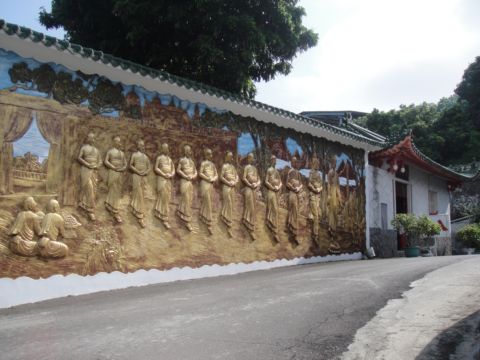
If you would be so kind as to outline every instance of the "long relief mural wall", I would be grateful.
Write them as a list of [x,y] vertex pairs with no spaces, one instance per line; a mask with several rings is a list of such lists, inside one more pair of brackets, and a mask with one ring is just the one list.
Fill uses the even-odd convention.
[[46,277],[56,274],[76,273],[82,275],[113,271],[130,272],[140,269],[166,269],[185,266],[198,267],[207,264],[222,264],[356,252],[363,250],[365,237],[364,152],[360,150],[261,122],[200,104],[193,104],[170,95],[150,92],[140,87],[113,83],[106,78],[74,72],[55,64],[43,64],[0,49],[0,277]]

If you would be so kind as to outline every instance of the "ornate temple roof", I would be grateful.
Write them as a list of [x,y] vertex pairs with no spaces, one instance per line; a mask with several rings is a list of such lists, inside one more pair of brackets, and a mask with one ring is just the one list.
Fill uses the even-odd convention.
[[411,133],[398,142],[383,149],[369,153],[369,163],[375,166],[381,166],[385,160],[390,164],[392,169],[395,164],[409,163],[413,164],[427,172],[445,179],[455,187],[462,182],[471,180],[472,178],[456,172],[434,161],[422,153],[414,144]]

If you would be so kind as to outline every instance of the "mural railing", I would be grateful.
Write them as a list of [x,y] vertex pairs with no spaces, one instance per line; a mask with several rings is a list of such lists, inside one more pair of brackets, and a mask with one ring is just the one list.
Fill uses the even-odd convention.
[[13,169],[13,177],[19,179],[40,182],[46,181],[46,178],[47,174],[45,173],[30,171],[17,169]]

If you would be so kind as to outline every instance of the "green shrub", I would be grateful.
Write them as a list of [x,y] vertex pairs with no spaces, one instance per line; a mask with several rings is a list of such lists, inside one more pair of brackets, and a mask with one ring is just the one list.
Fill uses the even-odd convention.
[[411,247],[420,245],[421,240],[424,240],[441,233],[441,228],[439,224],[434,222],[426,215],[421,215],[417,218],[414,214],[397,214],[391,222],[391,223],[395,230],[406,234],[407,246]]
[[440,234],[441,230],[441,226],[437,223],[431,220],[428,216],[424,215],[422,215],[418,217],[417,222],[417,228],[416,230],[420,237],[430,238],[431,237]]
[[457,234],[457,239],[461,241],[465,247],[470,248],[474,248],[480,251],[480,224],[471,224],[462,228]]

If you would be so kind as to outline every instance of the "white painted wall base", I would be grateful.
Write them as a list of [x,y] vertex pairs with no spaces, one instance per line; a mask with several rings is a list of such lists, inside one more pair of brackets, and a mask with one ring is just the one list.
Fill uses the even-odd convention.
[[157,270],[141,270],[131,273],[114,272],[110,273],[101,273],[91,276],[83,276],[72,274],[66,276],[60,275],[55,275],[45,279],[34,279],[26,277],[21,277],[16,279],[0,278],[0,308],[5,308],[17,305],[35,302],[72,295],[79,295],[124,288],[135,286],[140,286],[184,280],[229,275],[258,270],[263,270],[294,265],[347,260],[359,260],[363,256],[360,252],[351,254],[330,255],[323,257],[297,258],[290,260],[260,261],[247,264],[242,263],[223,265],[206,265],[199,268],[175,268],[163,271]]

